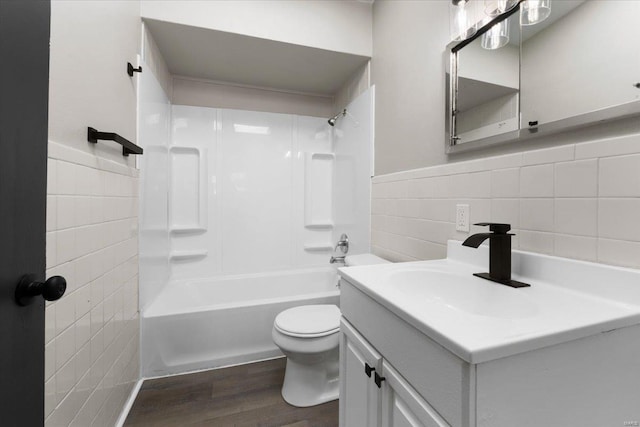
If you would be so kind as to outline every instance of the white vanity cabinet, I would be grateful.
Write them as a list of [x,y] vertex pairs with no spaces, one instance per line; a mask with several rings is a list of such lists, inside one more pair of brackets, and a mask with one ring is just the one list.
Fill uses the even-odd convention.
[[[635,425],[640,421],[640,327],[636,325],[613,329],[582,338],[476,363],[468,361],[450,351],[412,323],[411,318],[392,311],[362,289],[343,278],[341,288],[341,367],[340,427],[396,427],[417,426],[440,427],[565,427],[572,426],[591,427]],[[369,378],[365,372],[365,363],[375,369]],[[377,386],[375,375],[380,377]]]
[[341,322],[340,361],[340,423],[340,427],[379,427],[381,408],[381,395],[374,382],[375,374],[380,372],[382,368],[382,358],[378,352],[358,334],[352,326],[342,318]]
[[405,426],[444,427],[449,426],[435,411],[401,376],[344,318],[341,322],[341,350],[340,375],[341,379],[340,410],[340,427],[394,427]]

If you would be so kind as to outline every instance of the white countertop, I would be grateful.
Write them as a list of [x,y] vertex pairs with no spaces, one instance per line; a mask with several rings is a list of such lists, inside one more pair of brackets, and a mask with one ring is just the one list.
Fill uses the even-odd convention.
[[473,273],[488,271],[488,247],[484,245],[477,249],[463,247],[459,241],[449,241],[448,258],[441,260],[339,268],[340,275],[366,294],[435,341],[469,363],[480,363],[640,323],[640,270],[627,269],[518,251],[512,251],[513,279],[531,284],[526,288],[513,288],[473,276]]

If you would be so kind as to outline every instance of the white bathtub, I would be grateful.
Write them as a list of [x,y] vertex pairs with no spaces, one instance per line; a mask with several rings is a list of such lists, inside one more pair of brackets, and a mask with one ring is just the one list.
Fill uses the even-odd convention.
[[142,336],[141,351],[143,377],[153,377],[211,368],[263,359],[282,355],[272,341],[271,334],[273,322],[277,314],[284,309],[300,305],[333,303],[337,305],[339,301],[338,277],[334,267],[321,268],[224,277],[204,280],[170,283],[141,315]]

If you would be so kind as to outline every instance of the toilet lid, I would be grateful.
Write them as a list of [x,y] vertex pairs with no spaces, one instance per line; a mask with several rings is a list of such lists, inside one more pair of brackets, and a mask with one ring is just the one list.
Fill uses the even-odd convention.
[[315,337],[329,335],[339,330],[340,319],[341,313],[338,307],[334,305],[307,305],[288,309],[278,314],[273,325],[281,332],[289,335],[298,336],[311,336]]

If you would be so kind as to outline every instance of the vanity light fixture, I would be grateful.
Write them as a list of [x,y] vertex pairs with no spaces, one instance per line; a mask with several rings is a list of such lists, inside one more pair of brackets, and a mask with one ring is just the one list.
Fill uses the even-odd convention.
[[499,15],[510,10],[516,6],[519,2],[519,0],[484,0],[485,8],[485,13],[487,16],[494,17]]
[[481,47],[488,50],[495,50],[501,48],[509,43],[509,24],[508,20],[504,20],[495,24],[486,32],[482,34],[481,41]]
[[522,2],[522,6],[520,16],[520,24],[523,26],[533,25],[542,22],[550,15],[551,9],[551,0],[527,0]]
[[477,0],[451,0],[450,5],[450,25],[451,41],[460,41],[465,40],[473,36],[477,32],[475,8]]

